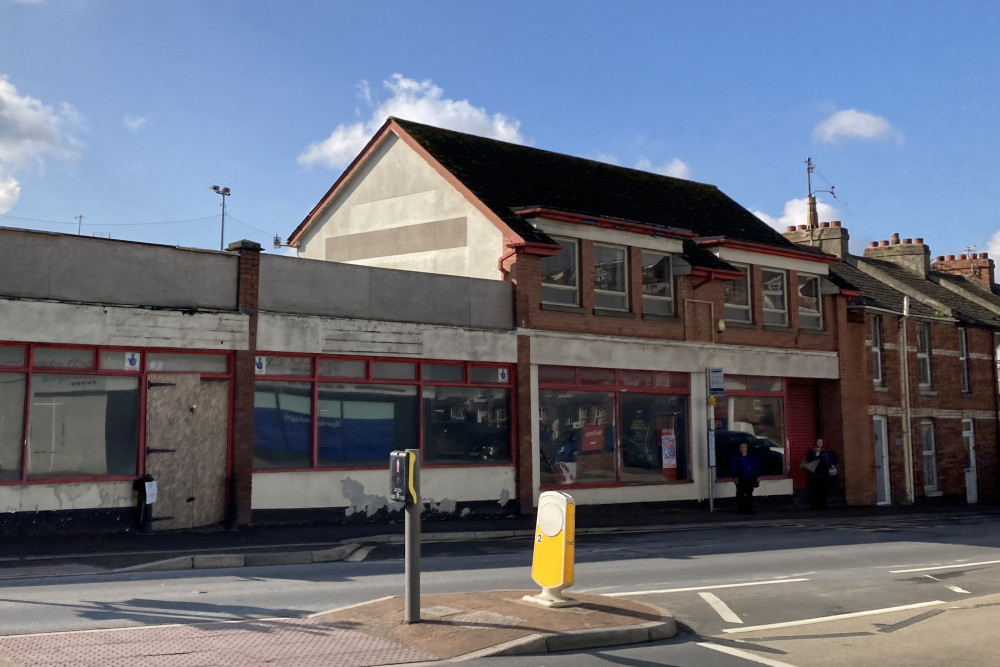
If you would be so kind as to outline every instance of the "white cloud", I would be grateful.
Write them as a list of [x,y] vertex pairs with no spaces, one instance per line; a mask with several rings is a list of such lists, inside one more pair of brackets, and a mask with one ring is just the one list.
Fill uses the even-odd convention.
[[148,120],[148,116],[138,116],[131,114],[125,114],[123,121],[126,127],[133,132],[137,132],[142,126],[146,124]]
[[[388,116],[392,116],[454,130],[520,144],[526,143],[519,131],[520,123],[498,113],[490,115],[483,108],[475,107],[467,100],[454,100],[443,97],[443,90],[428,80],[416,81],[395,73],[390,80],[382,82],[392,96],[376,106],[367,121],[338,125],[326,139],[310,144],[298,157],[299,164],[306,166],[322,166],[333,168],[345,167],[359,152]],[[371,92],[366,81],[358,84],[360,98],[371,106]]]
[[821,122],[814,128],[813,135],[814,140],[826,143],[837,143],[841,140],[867,140],[892,141],[901,145],[903,141],[903,134],[895,128],[883,117],[853,109],[837,111]]
[[[1000,231],[996,231],[986,243],[986,251],[995,262],[1000,256]],[[996,274],[997,270],[995,269],[994,273]]]
[[685,179],[689,179],[690,175],[690,169],[688,165],[678,158],[676,158],[669,162],[659,167],[653,167],[651,161],[645,158],[641,158],[634,167],[641,170],[668,176]]
[[43,166],[46,156],[61,160],[70,160],[77,156],[83,145],[64,131],[66,126],[79,126],[83,120],[73,106],[63,103],[56,109],[28,96],[19,94],[15,86],[4,76],[0,75],[0,214],[10,210],[19,200],[20,186],[14,175],[17,170],[26,166]]
[[0,171],[0,214],[3,214],[10,210],[19,201],[20,186],[17,180],[12,177],[5,177],[1,169]]
[[[784,211],[780,217],[775,217],[755,209],[753,213],[767,224],[778,231],[784,233],[787,226],[808,224],[808,198],[788,200],[784,206]],[[839,219],[840,214],[833,206],[817,201],[817,208],[819,221],[829,221]]]

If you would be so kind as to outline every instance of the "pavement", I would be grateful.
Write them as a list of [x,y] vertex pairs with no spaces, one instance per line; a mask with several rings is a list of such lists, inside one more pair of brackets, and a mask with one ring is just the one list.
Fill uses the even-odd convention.
[[[423,595],[419,623],[405,623],[404,597],[391,597],[299,618],[280,618],[182,625],[165,625],[0,637],[0,667],[114,665],[200,666],[209,665],[334,665],[343,667],[400,664],[431,664],[494,655],[523,655],[655,641],[676,635],[676,624],[668,610],[624,599],[565,591],[566,597],[579,601],[579,606],[553,610],[521,599],[539,589]],[[363,559],[374,545],[403,543],[403,523],[391,524],[252,526],[229,531],[220,528],[140,534],[135,532],[68,536],[0,537],[0,580],[29,580],[42,577],[311,563]],[[805,521],[892,523],[937,517],[1000,515],[1000,508],[992,505],[874,508],[834,507],[820,512],[791,505],[760,506],[756,516],[739,516],[730,508],[657,509],[640,512],[577,510],[577,542],[594,533],[689,530],[722,525],[799,523]],[[422,543],[525,538],[527,549],[535,530],[533,517],[484,520],[424,521],[422,527]]]

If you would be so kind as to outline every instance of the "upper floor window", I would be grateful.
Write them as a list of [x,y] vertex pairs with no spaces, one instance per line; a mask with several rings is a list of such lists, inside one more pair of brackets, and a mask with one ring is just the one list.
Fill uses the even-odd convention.
[[883,380],[883,342],[882,317],[874,314],[871,318],[871,338],[872,368],[873,380],[875,384],[882,384]]
[[750,296],[751,292],[751,285],[749,267],[744,265],[734,265],[742,274],[741,278],[725,282],[725,320],[736,322],[752,322],[752,313]]
[[788,326],[786,272],[779,270],[763,269],[761,273],[762,277],[763,317],[765,325]]
[[931,355],[930,324],[923,322],[917,322],[917,349],[918,371],[919,385],[925,387],[930,386],[932,382],[931,365]]
[[641,255],[642,267],[642,308],[644,314],[665,315],[674,315],[674,297],[673,292],[671,258],[668,254],[644,250]]
[[577,241],[572,239],[556,238],[561,247],[556,255],[542,258],[542,302],[549,304],[579,306],[578,248]]
[[924,482],[924,491],[936,491],[938,486],[938,479],[936,461],[936,453],[934,431],[933,423],[928,420],[923,420],[920,427],[921,433],[923,462]]
[[963,392],[967,392],[971,391],[970,369],[969,362],[967,328],[958,328],[959,355],[961,387]]
[[623,311],[628,310],[628,289],[626,247],[594,244],[594,308]]
[[799,323],[800,328],[823,329],[822,310],[822,301],[820,289],[820,277],[804,274],[798,274]]

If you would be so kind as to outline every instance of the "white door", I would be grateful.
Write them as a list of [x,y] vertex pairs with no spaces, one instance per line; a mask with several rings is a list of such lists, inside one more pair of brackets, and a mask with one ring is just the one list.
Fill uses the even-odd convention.
[[887,433],[887,419],[882,416],[873,416],[874,434],[874,446],[877,500],[877,504],[885,505],[890,503],[890,484]]
[[974,504],[978,502],[978,483],[975,452],[974,431],[973,421],[970,419],[962,419],[962,425],[963,429],[962,436],[967,452],[967,463],[965,471],[965,477],[967,501],[968,504]]

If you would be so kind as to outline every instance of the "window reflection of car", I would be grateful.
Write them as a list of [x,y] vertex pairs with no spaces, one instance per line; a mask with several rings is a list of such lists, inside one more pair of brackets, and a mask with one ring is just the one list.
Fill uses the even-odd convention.
[[755,457],[758,461],[761,469],[761,474],[765,476],[785,474],[784,457],[784,449],[776,442],[768,438],[741,431],[716,430],[716,464],[718,477],[730,477],[730,462],[733,456],[738,455],[740,444],[746,443],[748,447],[748,454]]
[[502,440],[502,430],[483,428],[477,424],[472,424],[462,421],[432,423],[427,455],[436,462],[441,460],[458,461],[472,461],[493,462],[507,459],[507,450]]

